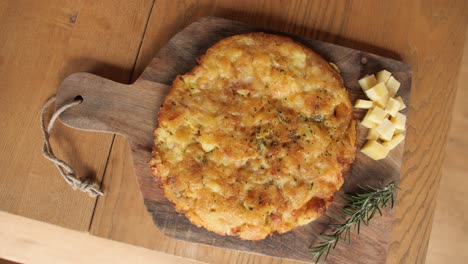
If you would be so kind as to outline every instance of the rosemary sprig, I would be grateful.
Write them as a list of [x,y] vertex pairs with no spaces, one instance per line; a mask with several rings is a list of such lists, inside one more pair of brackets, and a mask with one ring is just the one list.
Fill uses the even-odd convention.
[[359,235],[361,223],[368,225],[370,220],[374,217],[377,212],[382,216],[381,208],[387,207],[390,201],[390,208],[393,208],[394,204],[394,191],[397,187],[393,182],[381,189],[368,186],[365,188],[361,188],[363,192],[352,195],[345,195],[345,200],[349,203],[343,207],[342,212],[347,219],[344,223],[338,224],[330,224],[334,229],[333,234],[324,234],[320,235],[321,243],[310,250],[317,263],[324,254],[326,259],[331,249],[334,249],[340,239],[346,241],[351,242],[351,229],[353,225]]

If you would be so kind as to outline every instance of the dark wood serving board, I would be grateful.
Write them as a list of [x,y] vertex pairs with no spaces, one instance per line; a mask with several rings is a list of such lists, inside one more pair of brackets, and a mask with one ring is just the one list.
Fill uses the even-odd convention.
[[[156,225],[162,233],[178,239],[277,257],[306,261],[311,261],[309,249],[316,241],[319,234],[327,229],[328,217],[324,216],[309,224],[282,235],[276,234],[261,241],[242,241],[237,238],[217,235],[192,225],[185,216],[176,212],[171,204],[164,196],[159,182],[152,177],[147,163],[150,159],[153,143],[153,131],[157,126],[157,114],[164,98],[174,78],[179,74],[185,73],[196,65],[196,58],[204,53],[211,46],[223,38],[236,34],[261,31],[272,32],[238,22],[219,18],[208,17],[193,23],[177,34],[159,51],[137,81],[130,85],[125,85],[87,73],[72,74],[62,82],[57,95],[57,108],[79,95],[84,98],[81,104],[66,111],[61,117],[62,122],[71,127],[85,130],[115,133],[125,136],[128,140],[132,150],[134,166],[144,202]],[[399,94],[408,106],[411,86],[411,69],[407,64],[372,54],[314,40],[291,36],[291,37],[309,47],[329,61],[335,63],[339,68],[353,103],[357,98],[366,98],[356,81],[366,74],[375,73],[383,69],[389,70],[401,84]],[[352,235],[352,244],[341,243],[329,257],[327,263],[385,263],[392,225],[393,210],[385,210],[382,217],[376,217],[368,227],[362,228],[360,236]],[[382,186],[392,181],[399,182],[401,164],[404,144],[400,144],[386,159],[376,162],[358,152],[355,161],[350,170],[345,176],[345,184],[335,198],[334,204],[328,213],[340,208],[342,193],[355,191],[358,185]],[[366,129],[358,126],[358,143],[361,147],[365,141]],[[359,119],[363,117],[365,111],[355,109],[354,116]]]

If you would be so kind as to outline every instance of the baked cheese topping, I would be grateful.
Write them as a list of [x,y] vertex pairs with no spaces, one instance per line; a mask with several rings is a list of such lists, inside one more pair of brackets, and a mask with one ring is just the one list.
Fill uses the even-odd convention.
[[153,174],[161,180],[166,195],[180,213],[184,213],[192,223],[222,235],[232,235],[249,240],[263,239],[274,232],[284,233],[298,226],[306,224],[319,217],[331,203],[334,194],[343,184],[343,173],[354,160],[356,135],[351,103],[341,78],[334,68],[312,51],[288,38],[261,33],[252,33],[226,38],[210,48],[191,72],[176,78],[159,114],[159,126],[155,131],[155,146],[151,163]]

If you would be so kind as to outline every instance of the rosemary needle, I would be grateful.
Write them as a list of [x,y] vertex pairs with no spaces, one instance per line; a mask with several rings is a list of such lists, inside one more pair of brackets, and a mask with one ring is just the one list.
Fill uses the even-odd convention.
[[382,216],[381,208],[386,208],[390,202],[390,208],[393,208],[394,204],[394,191],[397,187],[393,182],[381,189],[370,187],[362,188],[364,192],[352,195],[345,195],[345,199],[349,203],[343,207],[342,212],[348,219],[343,223],[330,225],[334,228],[333,234],[323,234],[320,236],[321,240],[320,244],[310,249],[310,251],[317,263],[325,253],[324,259],[326,259],[331,250],[335,248],[340,239],[346,241],[350,242],[351,238],[351,227],[354,226],[359,235],[361,223],[368,225],[369,221],[374,217],[377,212]]

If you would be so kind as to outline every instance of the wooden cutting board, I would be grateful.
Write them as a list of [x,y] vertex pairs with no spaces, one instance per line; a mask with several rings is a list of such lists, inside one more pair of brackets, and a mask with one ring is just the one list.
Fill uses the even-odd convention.
[[[282,235],[276,234],[261,241],[242,241],[237,238],[218,235],[192,225],[185,216],[176,212],[171,204],[164,196],[159,182],[152,177],[148,164],[153,146],[153,131],[157,126],[157,114],[174,78],[178,75],[187,72],[197,64],[196,58],[204,53],[211,46],[223,38],[242,33],[264,31],[262,32],[278,33],[237,22],[220,18],[208,17],[193,23],[177,34],[159,51],[137,81],[130,85],[125,85],[87,73],[75,73],[66,78],[60,86],[57,95],[57,108],[79,96],[84,99],[81,104],[66,111],[61,117],[62,122],[71,127],[85,130],[115,133],[125,136],[128,140],[132,149],[134,167],[145,204],[159,230],[168,236],[183,240],[283,258],[307,261],[311,261],[309,249],[316,241],[319,234],[328,228],[329,219],[326,215],[309,224]],[[289,36],[309,47],[326,59],[338,66],[353,103],[357,99],[366,97],[358,85],[357,80],[365,75],[387,69],[402,83],[399,93],[408,106],[411,86],[411,70],[408,65],[395,60],[356,50],[314,40],[293,36]],[[390,238],[394,210],[385,210],[383,217],[376,217],[369,226],[361,229],[361,235],[352,235],[352,244],[340,243],[328,259],[328,263],[384,263]],[[336,196],[333,206],[327,213],[332,213],[340,208],[342,193],[355,191],[358,185],[382,186],[392,181],[399,182],[401,164],[404,144],[400,144],[386,159],[376,162],[358,152],[354,164],[345,176],[345,184]],[[358,145],[360,148],[365,141],[366,129],[358,126]],[[366,111],[356,109],[353,115],[360,120]]]

